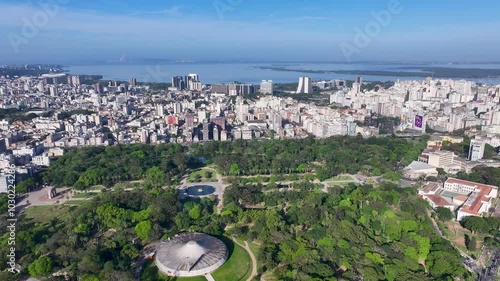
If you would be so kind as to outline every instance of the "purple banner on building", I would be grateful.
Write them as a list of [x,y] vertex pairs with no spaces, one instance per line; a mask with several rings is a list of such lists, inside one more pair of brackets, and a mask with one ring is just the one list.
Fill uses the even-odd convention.
[[422,128],[423,124],[423,118],[425,117],[418,115],[415,116],[414,126],[418,128]]

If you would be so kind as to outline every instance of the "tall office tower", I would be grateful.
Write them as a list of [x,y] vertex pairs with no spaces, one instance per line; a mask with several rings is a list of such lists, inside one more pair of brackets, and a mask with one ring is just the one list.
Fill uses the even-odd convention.
[[203,141],[207,141],[210,139],[209,135],[210,137],[210,123],[209,123],[206,121],[204,121],[202,126],[203,128]]
[[73,79],[72,81],[73,76],[69,75],[67,77],[67,84],[71,86],[72,84],[73,86]]
[[172,79],[172,87],[174,87],[178,89],[179,90],[184,90],[186,88],[186,84],[183,77],[181,76],[174,76]]
[[311,78],[309,77],[300,77],[299,80],[298,87],[296,93],[299,94],[311,94],[313,91]]
[[271,80],[262,80],[261,84],[260,85],[260,93],[265,94],[273,94],[273,81]]
[[132,86],[136,86],[136,79],[134,78],[130,78],[129,80],[129,84]]
[[471,140],[469,149],[468,160],[471,161],[476,161],[482,159],[484,154],[485,144],[483,141],[475,140]]
[[118,86],[118,82],[116,81],[109,81],[108,86],[111,87],[117,87]]
[[357,76],[356,75],[355,80],[354,82],[360,84],[362,84],[362,77],[361,76]]
[[194,82],[198,82],[200,81],[199,78],[198,74],[189,74],[186,79],[186,82],[192,81]]

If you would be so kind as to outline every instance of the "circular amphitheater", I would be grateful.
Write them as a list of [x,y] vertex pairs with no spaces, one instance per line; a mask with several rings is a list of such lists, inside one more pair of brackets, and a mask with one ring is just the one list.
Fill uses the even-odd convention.
[[220,240],[212,236],[201,233],[182,233],[162,242],[158,246],[155,255],[155,262],[159,270],[165,274],[172,276],[187,277],[204,275],[213,271],[225,263],[228,257],[228,250],[225,244]]

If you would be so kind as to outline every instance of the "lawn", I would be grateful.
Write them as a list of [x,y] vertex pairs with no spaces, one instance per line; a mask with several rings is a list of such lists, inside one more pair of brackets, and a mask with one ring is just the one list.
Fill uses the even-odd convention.
[[190,173],[188,178],[188,182],[192,183],[197,182],[216,182],[217,180],[217,175],[216,171],[211,169],[204,168],[202,169],[196,170]]
[[336,177],[329,179],[325,180],[324,182],[329,186],[345,186],[349,184],[349,183],[353,183],[356,181],[350,176],[336,176]]
[[223,238],[219,237],[224,241],[228,248],[230,255],[228,259],[225,264],[215,271],[212,275],[216,281],[245,281],[250,275],[252,270],[252,266],[251,259],[246,250],[239,246],[229,239],[224,237]]
[[25,210],[24,214],[27,219],[32,219],[37,222],[44,224],[49,223],[52,219],[57,218],[61,220],[65,220],[65,218],[69,215],[69,211],[70,211],[72,207],[63,205],[51,205],[49,206],[32,206]]
[[354,181],[350,182],[341,182],[329,181],[325,181],[325,182],[329,188],[330,187],[338,186],[342,187],[346,186],[351,183],[354,183]]
[[86,200],[82,200],[79,199],[75,200],[71,200],[67,201],[64,203],[65,205],[78,206],[82,205],[86,203],[90,202],[92,201]]
[[82,199],[91,198],[97,195],[96,193],[77,193],[72,196],[73,199]]
[[[470,255],[475,255],[475,256],[479,255],[482,244],[486,235],[482,234],[473,234],[468,230],[462,227],[459,222],[453,221],[449,221],[445,223],[438,222],[440,228],[449,241],[451,241],[454,245]],[[465,234],[476,237],[477,242],[475,251],[470,251],[466,249],[464,238]]]

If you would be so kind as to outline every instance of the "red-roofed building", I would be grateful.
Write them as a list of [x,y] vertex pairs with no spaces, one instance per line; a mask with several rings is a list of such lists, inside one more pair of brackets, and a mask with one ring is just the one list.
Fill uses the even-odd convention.
[[451,203],[449,202],[441,196],[436,194],[428,194],[426,195],[422,195],[422,198],[428,202],[432,207],[433,208],[442,207],[450,209],[453,212],[455,208],[455,206]]
[[445,207],[457,212],[457,220],[461,220],[467,216],[481,216],[489,211],[498,195],[498,187],[490,185],[482,184],[449,177],[441,188],[438,183],[431,182],[419,189],[419,195],[425,200],[434,208],[441,207]]
[[463,205],[458,208],[457,215],[457,220],[461,220],[463,217],[470,216],[480,216],[484,213],[488,212],[489,208],[493,205],[493,201],[497,198],[498,194],[498,187],[453,178],[449,178],[444,184],[444,189],[450,191],[465,194],[469,194],[467,199]]

